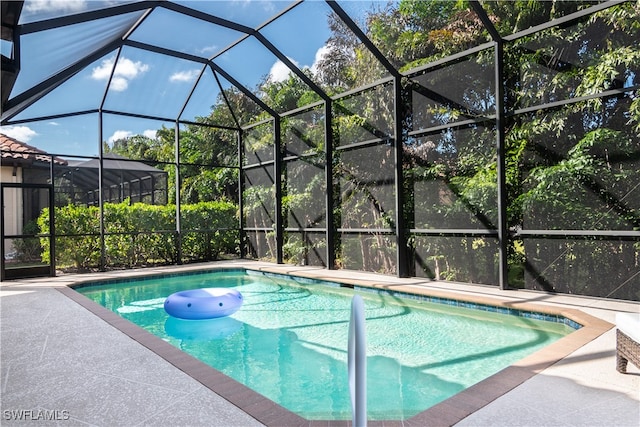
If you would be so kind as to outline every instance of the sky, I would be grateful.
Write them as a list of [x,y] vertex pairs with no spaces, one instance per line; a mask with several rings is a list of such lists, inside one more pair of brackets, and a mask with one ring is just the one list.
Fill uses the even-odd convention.
[[[0,127],[1,132],[52,154],[97,155],[100,140],[111,142],[117,139],[139,134],[154,138],[156,129],[175,126],[174,120],[182,112],[181,118],[191,120],[208,114],[219,93],[213,73],[198,63],[125,46],[116,62],[117,51],[113,51],[98,59],[32,106],[17,116],[13,120],[48,117],[58,114],[94,110],[103,105],[104,110],[120,111],[169,119],[161,121],[104,114],[101,135],[98,114],[86,114],[65,118],[55,118]],[[139,19],[140,13],[21,36],[21,70],[12,97],[43,81],[99,47],[111,37],[117,37]],[[243,33],[173,12],[163,8],[157,8],[130,36],[131,40],[164,47],[189,54],[211,58],[241,38]],[[327,50],[326,42],[330,35],[326,18],[330,10],[324,1],[308,0],[259,31],[299,68],[314,69],[317,62]],[[266,75],[272,82],[288,78],[289,69],[251,36],[225,53],[215,57],[214,62],[249,89],[254,89]],[[255,29],[292,4],[289,0],[202,0],[176,2]],[[71,0],[25,0],[20,23],[35,22],[47,18],[78,13],[118,4],[123,1]],[[340,4],[357,20],[375,1],[347,1]],[[11,48],[3,44],[3,55]],[[223,79],[223,89],[231,84]],[[188,97],[197,82],[193,95]],[[110,77],[109,91],[105,91]]]

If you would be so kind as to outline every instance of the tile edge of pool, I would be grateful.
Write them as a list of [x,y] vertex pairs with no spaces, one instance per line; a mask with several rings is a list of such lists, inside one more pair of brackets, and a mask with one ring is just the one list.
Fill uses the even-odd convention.
[[351,288],[355,290],[402,297],[407,299],[492,312],[500,314],[511,315],[563,324],[575,330],[599,320],[574,309],[557,309],[553,307],[530,303],[519,303],[515,304],[493,298],[485,297],[480,299],[439,290],[437,291],[418,288],[414,285],[403,285],[371,284],[361,280],[319,278],[305,275],[268,271],[264,269],[253,269],[249,267],[210,267],[202,269],[183,272],[159,273],[123,278],[112,278],[83,281],[67,286],[75,290],[93,286],[98,286],[121,283],[126,283],[188,275],[202,275],[220,271],[229,272],[243,272],[249,274],[288,278],[303,284],[311,285],[315,284]]
[[[327,278],[326,271],[318,275],[316,271],[293,271],[282,272],[276,267],[265,267],[209,266],[178,272],[161,272],[155,271],[128,278],[111,277],[99,279],[87,279],[55,288],[60,292],[136,341],[265,425],[294,425],[315,424],[325,420],[307,420],[232,379],[86,297],[75,290],[83,287],[187,274],[204,274],[216,271],[233,271],[282,276],[305,282],[351,287],[357,290],[371,291],[427,301],[448,304],[442,301],[455,301],[468,308],[491,307],[498,313],[511,314],[513,310],[540,316],[545,320],[563,323],[575,330],[564,337],[480,382],[410,418],[400,421],[407,425],[442,424],[455,424],[594,339],[613,327],[610,323],[587,314],[580,310],[518,301],[514,302],[486,296],[463,295],[439,289],[426,289],[426,285],[406,284],[372,283],[361,279]],[[350,425],[350,421],[330,420],[331,425]],[[253,395],[251,399],[247,399],[247,394]],[[401,420],[387,420],[394,423]]]

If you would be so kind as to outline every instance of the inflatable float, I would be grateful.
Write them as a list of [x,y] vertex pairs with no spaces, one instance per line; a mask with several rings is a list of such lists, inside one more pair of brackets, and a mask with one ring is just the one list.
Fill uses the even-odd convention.
[[201,288],[176,292],[167,297],[164,303],[164,310],[171,316],[182,319],[197,320],[218,318],[228,316],[234,313],[241,307],[243,300],[241,293],[235,289],[225,288]]

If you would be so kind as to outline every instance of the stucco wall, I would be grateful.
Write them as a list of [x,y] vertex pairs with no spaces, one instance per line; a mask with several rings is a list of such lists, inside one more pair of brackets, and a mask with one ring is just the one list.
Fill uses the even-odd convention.
[[[4,188],[4,204],[2,212],[2,219],[4,223],[4,229],[5,235],[14,235],[22,232],[22,192],[18,189]],[[17,183],[22,181],[22,168],[18,167],[15,172],[15,177],[13,167],[5,166],[0,167],[0,182],[5,183]],[[4,245],[5,258],[13,252],[13,243],[9,240],[5,240]]]

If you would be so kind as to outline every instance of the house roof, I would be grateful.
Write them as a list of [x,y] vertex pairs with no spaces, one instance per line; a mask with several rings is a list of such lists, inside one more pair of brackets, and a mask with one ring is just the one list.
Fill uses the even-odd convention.
[[[126,182],[140,181],[146,178],[157,177],[168,173],[139,161],[133,161],[114,153],[105,153],[102,162],[102,177],[104,185],[120,185]],[[63,176],[73,181],[73,184],[86,190],[97,190],[100,176],[99,174],[100,162],[99,158],[90,160],[76,161],[70,161],[65,168],[61,168]]]
[[58,157],[52,156],[44,151],[8,136],[4,134],[0,134],[0,149],[2,164],[31,164],[34,162],[50,163],[53,159],[54,164],[61,165],[67,165],[67,161]]
[[[74,184],[87,189],[93,189],[97,188],[99,160],[95,159],[78,161],[68,161],[59,157],[53,156],[42,150],[0,133],[0,152],[3,165],[30,165],[36,162],[47,164],[53,159],[55,165],[62,166],[62,175],[74,174]],[[166,175],[166,172],[138,161],[132,161],[114,153],[106,153],[103,158],[103,174],[104,184],[113,185],[129,181],[139,180],[153,176]]]
[[[166,173],[166,172],[153,167],[138,161],[133,161],[115,153],[105,153],[103,156],[103,170],[115,170],[131,172],[152,173]],[[67,165],[71,168],[78,168],[99,169],[99,159],[90,159],[92,160],[69,161]]]

